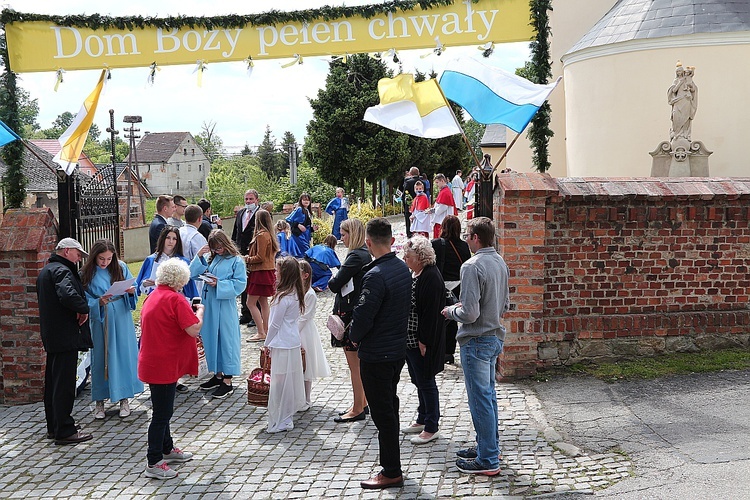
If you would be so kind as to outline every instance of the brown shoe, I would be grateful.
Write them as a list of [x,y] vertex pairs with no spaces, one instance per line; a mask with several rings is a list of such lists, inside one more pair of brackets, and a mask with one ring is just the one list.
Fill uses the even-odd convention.
[[367,489],[381,489],[393,487],[402,487],[404,483],[403,477],[402,475],[395,478],[391,478],[384,476],[381,472],[374,477],[360,483],[362,488]]
[[86,434],[79,432],[65,438],[55,440],[55,445],[72,445],[87,441],[93,439],[93,436],[90,434]]

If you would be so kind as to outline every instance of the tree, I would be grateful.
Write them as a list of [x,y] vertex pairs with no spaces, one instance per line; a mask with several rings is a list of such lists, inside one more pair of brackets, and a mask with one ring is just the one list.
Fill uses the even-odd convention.
[[201,147],[211,163],[212,163],[222,155],[224,154],[223,142],[219,136],[215,133],[216,123],[212,121],[206,122],[202,122],[202,130],[195,138],[197,144]]
[[[76,116],[72,112],[66,111],[56,117],[52,124],[52,127],[41,131],[45,139],[58,139],[68,128],[74,121]],[[101,133],[97,125],[92,123],[87,139],[87,143],[90,141],[97,141]]]
[[322,179],[331,184],[351,188],[359,188],[359,180],[367,180],[370,184],[389,175],[398,176],[410,165],[409,136],[395,132],[362,120],[366,109],[380,102],[376,84],[381,77],[393,77],[383,62],[374,59],[365,54],[358,54],[347,58],[346,64],[341,59],[331,61],[324,89],[319,90],[317,98],[309,100],[314,114],[307,127],[307,136],[303,151],[305,160],[317,170]]
[[17,93],[19,117],[21,128],[18,132],[22,137],[28,138],[36,132],[40,130],[40,126],[37,120],[38,119],[39,111],[38,99],[31,99],[29,93],[22,88],[18,88]]
[[246,142],[241,152],[241,155],[244,156],[251,156],[253,155],[253,151],[252,150]]
[[229,158],[218,157],[212,164],[207,181],[206,197],[211,201],[213,212],[224,216],[232,215],[235,206],[244,204],[244,192],[249,188],[253,188],[259,191],[261,198],[265,198],[264,194],[269,193],[272,188],[272,183],[258,165],[257,158],[246,156],[236,156]]
[[[483,155],[480,145],[486,129],[486,125],[479,123],[472,119],[470,119],[464,123],[463,128],[468,139],[477,158],[481,160]],[[469,152],[468,154],[472,165],[474,164],[473,156],[472,158]]]
[[[2,186],[5,192],[6,206],[2,209],[13,208],[20,208],[25,200],[27,180],[24,176],[22,160],[24,148],[21,141],[15,140],[1,148],[2,158],[8,167],[3,180]],[[16,74],[9,70],[9,57],[4,33],[0,38],[0,57],[2,57],[3,72],[0,76],[0,119],[12,129],[17,131],[21,129],[21,122],[17,97]]]
[[[282,175],[288,172],[290,163],[289,158],[290,151],[293,149],[297,155],[299,153],[296,139],[293,133],[289,131],[286,131],[283,136],[279,147],[281,155],[282,171]],[[301,162],[299,156],[297,160],[298,166]]]
[[[115,162],[123,162],[129,153],[129,144],[122,139],[118,136],[115,136]],[[109,163],[109,157],[111,154],[110,138],[108,133],[107,135],[100,143],[103,149],[107,151],[107,158],[106,163]]]
[[266,125],[263,141],[258,147],[257,153],[260,169],[271,179],[277,179],[285,173],[287,167],[282,156],[282,152],[278,150],[275,139],[271,135],[270,125]]

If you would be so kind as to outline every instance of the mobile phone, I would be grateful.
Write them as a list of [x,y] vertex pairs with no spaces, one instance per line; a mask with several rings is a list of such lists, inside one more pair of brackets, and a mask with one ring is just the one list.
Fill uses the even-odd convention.
[[197,305],[201,304],[201,302],[202,302],[200,297],[195,297],[191,299],[191,305],[193,310],[196,311],[197,309]]

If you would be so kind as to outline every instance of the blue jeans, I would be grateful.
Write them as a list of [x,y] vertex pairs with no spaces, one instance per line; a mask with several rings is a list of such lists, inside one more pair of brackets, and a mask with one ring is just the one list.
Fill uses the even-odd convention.
[[477,437],[477,462],[481,465],[493,469],[499,467],[498,412],[495,388],[495,370],[498,356],[503,352],[503,341],[494,336],[472,338],[465,344],[460,347],[461,362],[463,367],[469,407]]
[[174,446],[170,431],[170,421],[173,414],[175,394],[176,390],[176,383],[169,384],[149,384],[151,394],[152,406],[152,419],[148,429],[148,442],[147,459],[149,465],[154,465],[163,459],[163,454],[170,454]]
[[439,392],[436,383],[435,376],[426,376],[425,371],[425,359],[421,354],[419,348],[407,348],[406,358],[408,369],[412,383],[417,387],[418,397],[419,403],[416,423],[425,425],[424,431],[430,433],[436,433],[438,430],[438,425],[440,416],[439,401]]

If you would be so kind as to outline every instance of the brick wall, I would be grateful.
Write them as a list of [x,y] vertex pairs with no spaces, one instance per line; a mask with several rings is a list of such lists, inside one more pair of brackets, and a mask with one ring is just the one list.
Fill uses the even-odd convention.
[[11,210],[6,212],[0,225],[0,404],[18,404],[35,402],[43,400],[45,358],[39,331],[39,314],[36,292],[36,278],[46,263],[57,242],[57,224],[50,209],[33,209]]
[[692,351],[732,346],[748,346],[750,335],[750,227],[750,178],[552,178],[544,174],[501,174],[495,200],[498,247],[511,269],[511,311],[505,316],[508,333],[501,367],[504,377],[526,377],[545,367],[587,360],[612,360],[680,351]]

